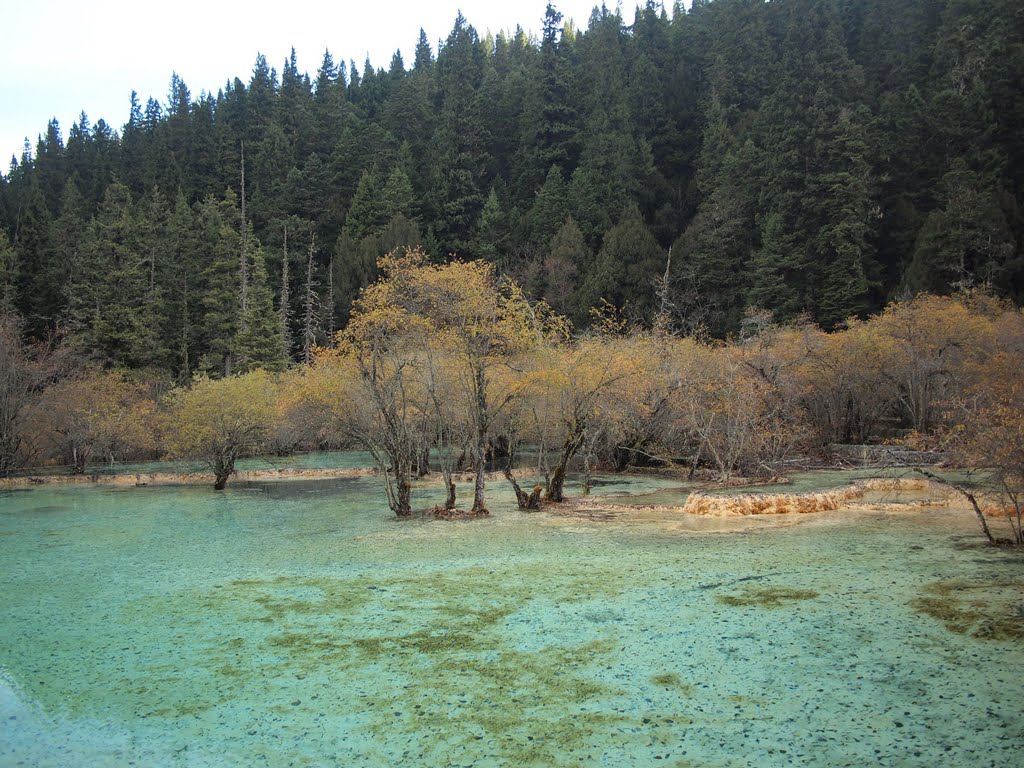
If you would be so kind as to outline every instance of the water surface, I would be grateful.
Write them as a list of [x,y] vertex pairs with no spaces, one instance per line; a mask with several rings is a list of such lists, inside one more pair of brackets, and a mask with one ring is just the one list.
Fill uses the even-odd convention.
[[[377,478],[237,485],[220,494],[206,488],[45,488],[0,494],[0,765],[73,766],[169,765],[528,766],[1021,765],[1024,703],[1024,561],[1011,552],[982,548],[968,512],[934,509],[725,522],[638,513],[601,521],[515,512],[505,488],[496,488],[489,520],[466,522],[396,522],[386,510]],[[670,499],[686,489],[655,479],[604,478],[595,493]],[[437,486],[418,490],[417,503],[434,503]]]

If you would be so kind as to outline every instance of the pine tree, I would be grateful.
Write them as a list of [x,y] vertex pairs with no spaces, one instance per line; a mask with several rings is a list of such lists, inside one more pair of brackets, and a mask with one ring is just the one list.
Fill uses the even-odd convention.
[[651,321],[656,310],[655,281],[665,267],[665,254],[646,226],[636,205],[630,205],[624,210],[619,223],[606,234],[593,268],[586,277],[577,295],[577,314],[582,315],[603,300],[621,309],[627,309],[630,315],[640,321]]
[[346,217],[345,229],[352,239],[360,241],[368,235],[375,234],[384,226],[388,219],[385,207],[385,191],[381,185],[376,169],[372,169],[364,172],[361,176]]
[[752,258],[753,273],[749,295],[750,301],[774,312],[780,320],[807,311],[829,326],[868,308],[868,275],[876,268],[870,228],[875,193],[866,134],[867,113],[855,108],[855,99],[863,87],[862,72],[848,58],[833,10],[808,0],[796,0],[786,8],[786,36],[783,46],[784,74],[776,91],[760,107],[756,129],[765,160],[758,183],[761,246]]
[[528,240],[539,248],[549,243],[564,222],[569,212],[568,194],[561,171],[557,165],[552,165],[542,186],[537,193],[535,201],[527,216],[526,226]]
[[528,190],[537,188],[552,166],[556,166],[564,176],[571,173],[578,159],[580,150],[579,123],[574,97],[577,89],[573,87],[570,64],[570,44],[562,38],[562,14],[549,2],[543,20],[538,68],[531,72],[526,84],[527,92],[524,108],[518,187]]
[[923,291],[943,294],[979,285],[985,285],[1005,293],[1014,291],[1013,279],[1020,273],[1012,258],[1016,245],[1005,216],[998,203],[997,187],[992,180],[968,169],[966,162],[959,158],[941,182],[941,207],[929,214],[921,229],[904,277],[904,289],[912,293]]
[[64,305],[62,289],[66,280],[54,238],[53,220],[35,176],[28,177],[27,189],[23,192],[13,240],[18,266],[16,291],[17,309],[24,319],[26,334],[36,338],[44,338],[53,326]]
[[510,239],[511,229],[508,217],[499,199],[496,188],[492,187],[482,209],[477,227],[476,242],[474,249],[478,256],[502,268],[506,266],[510,247]]
[[201,297],[199,293],[200,281],[197,277],[202,270],[199,253],[202,248],[196,233],[196,217],[186,201],[183,192],[179,190],[173,210],[168,217],[167,230],[169,268],[164,293],[164,328],[165,342],[171,349],[172,368],[177,372],[179,381],[189,381],[198,361]]
[[15,311],[15,297],[17,274],[17,261],[16,254],[7,237],[6,232],[0,230],[0,316],[6,317]]
[[237,356],[235,347],[239,326],[239,272],[238,259],[240,235],[240,215],[234,193],[229,189],[222,202],[208,196],[199,206],[198,215],[199,246],[202,250],[201,262],[204,266],[200,275],[199,308],[202,317],[201,350],[198,360],[198,369],[213,375],[231,376]]
[[149,300],[150,277],[145,250],[145,225],[133,209],[130,193],[126,186],[116,183],[109,187],[96,217],[90,225],[83,249],[81,267],[72,278],[72,321],[80,343],[105,364],[138,368],[153,364],[157,344],[153,305]]
[[279,314],[274,310],[272,293],[269,285],[262,247],[254,241],[251,245],[249,276],[250,280],[247,303],[243,312],[235,345],[238,362],[235,371],[242,373],[259,368],[275,371],[283,370],[286,362],[283,352],[282,332]]
[[399,215],[409,219],[414,219],[415,195],[410,178],[401,165],[396,165],[390,174],[381,191],[380,198],[381,217],[387,222]]
[[303,321],[302,346],[303,362],[308,366],[312,361],[313,353],[320,330],[318,320],[319,316],[320,304],[315,277],[315,235],[311,241],[307,258],[305,287],[303,299]]
[[284,230],[281,275],[281,287],[278,314],[278,318],[281,347],[281,358],[286,363],[291,360],[292,345],[291,324],[291,318],[289,272],[288,229],[286,224]]
[[[545,286],[544,299],[555,311],[563,315],[569,315],[576,310],[575,296],[578,283],[578,276],[589,273],[593,265],[593,254],[587,246],[581,231],[572,218],[567,218],[552,239],[543,265]],[[587,318],[576,316],[577,322],[585,323]]]

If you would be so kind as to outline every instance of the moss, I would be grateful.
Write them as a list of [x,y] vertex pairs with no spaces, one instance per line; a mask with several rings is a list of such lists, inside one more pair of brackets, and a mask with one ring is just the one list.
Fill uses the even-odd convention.
[[1020,602],[1024,589],[1024,582],[978,583],[955,580],[950,580],[926,585],[922,595],[911,602],[915,610],[941,622],[947,630],[982,640],[1003,641],[1018,641],[1024,638],[1024,603]]
[[740,595],[719,595],[715,598],[720,602],[729,606],[740,607],[756,606],[767,608],[777,608],[789,603],[817,598],[819,594],[817,591],[768,586],[759,588],[751,587],[746,587]]

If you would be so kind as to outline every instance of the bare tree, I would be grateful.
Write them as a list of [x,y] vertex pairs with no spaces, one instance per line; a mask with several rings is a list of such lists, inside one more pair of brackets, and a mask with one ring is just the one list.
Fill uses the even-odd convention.
[[317,320],[319,300],[315,290],[314,273],[315,232],[312,237],[308,254],[304,306],[303,337],[303,362],[308,365],[312,362],[318,326]]
[[281,283],[281,293],[279,311],[281,334],[282,353],[286,362],[290,360],[292,341],[290,327],[291,316],[290,305],[289,276],[288,235],[287,224],[284,229]]
[[67,367],[69,359],[65,349],[55,342],[28,345],[22,339],[22,324],[17,315],[0,313],[0,475],[6,475],[27,463],[35,453],[29,441],[33,416],[44,388],[59,377]]

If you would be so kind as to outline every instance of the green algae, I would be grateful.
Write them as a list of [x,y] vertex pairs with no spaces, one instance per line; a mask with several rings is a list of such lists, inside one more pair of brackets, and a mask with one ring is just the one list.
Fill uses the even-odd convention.
[[1018,641],[1024,638],[1024,581],[973,582],[955,579],[932,583],[924,587],[921,595],[911,602],[915,610],[941,622],[948,631],[982,640],[1001,641]]
[[768,586],[770,587],[747,587],[739,595],[716,595],[716,600],[727,605],[737,607],[746,607],[753,606],[767,608],[778,608],[791,603],[813,599],[819,597],[819,593],[813,590]]

